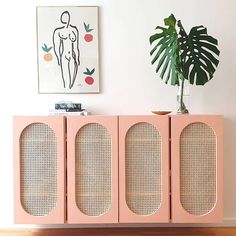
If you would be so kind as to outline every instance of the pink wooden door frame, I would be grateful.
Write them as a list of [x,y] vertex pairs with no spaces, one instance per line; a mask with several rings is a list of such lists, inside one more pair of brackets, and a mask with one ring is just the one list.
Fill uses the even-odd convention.
[[[91,223],[89,224],[98,223],[118,223],[118,130],[117,132],[118,126],[117,116],[90,116],[84,117],[69,116],[67,119],[67,152],[68,154],[67,159],[68,171],[67,169],[68,179],[67,191],[68,195],[68,223]],[[107,128],[110,133],[112,140],[112,199],[112,203],[111,207],[107,212],[102,215],[98,216],[90,216],[86,215],[79,210],[76,203],[75,196],[75,141],[76,135],[80,128],[90,123],[94,123],[99,124]]]
[[[14,223],[39,224],[54,224],[65,223],[65,159],[65,131],[64,129],[65,121],[64,117],[60,117],[50,116],[46,117],[36,116],[28,116],[30,117],[22,116],[15,116],[13,119],[14,132],[13,136],[14,150],[14,191],[15,189],[14,198]],[[28,126],[34,123],[42,123],[48,125],[54,132],[57,139],[57,206],[46,216],[33,216],[26,212],[22,206],[21,202],[20,183],[20,138],[23,130]]]
[[[169,206],[169,120],[168,116],[119,116],[119,222],[124,223],[132,223],[137,222],[150,223],[165,222],[169,222],[169,217],[170,213]],[[127,205],[126,200],[125,162],[125,138],[128,130],[134,125],[141,122],[146,122],[152,125],[158,129],[162,138],[162,168],[162,191],[163,193],[161,205],[160,207],[154,214],[142,216],[143,215],[138,215],[131,211]]]
[[[172,167],[171,176],[171,184],[172,222],[175,223],[213,223],[222,222],[223,214],[223,116],[207,115],[209,116],[201,115],[177,115],[175,116],[171,116],[171,169]],[[196,216],[188,213],[182,206],[180,199],[180,136],[183,129],[188,125],[197,122],[201,122],[206,124],[210,126],[214,131],[216,136],[217,141],[216,154],[217,152],[216,169],[216,203],[214,208],[207,214],[200,216]]]

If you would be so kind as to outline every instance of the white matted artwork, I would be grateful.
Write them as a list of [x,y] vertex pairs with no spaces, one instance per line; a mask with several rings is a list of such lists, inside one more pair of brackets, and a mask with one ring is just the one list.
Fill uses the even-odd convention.
[[37,40],[38,62],[38,89],[39,93],[99,93],[99,66],[98,43],[98,7],[94,6],[85,7],[77,6],[37,6]]

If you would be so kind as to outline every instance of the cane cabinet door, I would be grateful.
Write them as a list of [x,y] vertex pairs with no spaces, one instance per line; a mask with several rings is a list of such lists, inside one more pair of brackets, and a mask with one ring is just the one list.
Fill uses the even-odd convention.
[[67,150],[68,154],[67,158],[68,162],[68,218],[68,223],[114,223],[118,222],[118,133],[117,129],[118,127],[117,116],[99,116],[77,117],[73,116],[67,118]]
[[15,190],[14,199],[15,223],[27,223],[40,224],[65,223],[65,144],[64,131],[65,119],[62,117],[48,117],[14,117],[14,164],[15,172],[14,180]]
[[172,190],[172,221],[178,223],[201,223],[222,222],[223,204],[222,200],[223,190],[223,120],[222,116],[181,115],[180,115],[171,117],[171,144]]
[[169,121],[168,116],[120,116],[119,119],[119,222],[145,222],[149,223],[156,222],[169,222],[169,136]]

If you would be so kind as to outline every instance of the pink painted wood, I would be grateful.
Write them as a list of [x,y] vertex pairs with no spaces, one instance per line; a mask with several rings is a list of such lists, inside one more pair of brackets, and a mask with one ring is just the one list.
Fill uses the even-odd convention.
[[[169,139],[169,120],[168,116],[155,116],[120,116],[119,119],[119,222],[126,223],[138,222],[149,223],[165,222],[169,222],[170,213],[169,202]],[[161,168],[162,174],[161,178],[162,184],[162,199],[161,204],[159,208],[155,213],[148,215],[138,215],[131,211],[128,206],[126,202],[126,184],[125,161],[126,151],[125,149],[126,145],[125,141],[128,130],[134,125],[141,122],[146,122],[156,127],[160,134],[162,138],[162,157],[161,161],[162,165]]]
[[[67,159],[68,167],[68,183],[67,187],[68,199],[68,223],[117,223],[118,221],[118,125],[117,116],[86,116],[88,117],[68,116],[67,119],[67,149],[68,155]],[[75,177],[75,141],[77,133],[82,127],[91,123],[99,124],[107,128],[111,136],[112,142],[112,175],[112,193],[111,206],[108,211],[101,215],[97,216],[89,216],[80,211],[76,203],[76,197],[75,186],[76,182]]]
[[[172,201],[171,199],[172,207],[172,223],[213,223],[222,222],[223,214],[223,116],[209,115],[177,115],[175,116],[171,116],[171,171],[171,191]],[[216,162],[216,203],[213,209],[207,214],[202,215],[198,216],[188,213],[183,207],[181,203],[180,196],[180,137],[181,133],[186,126],[190,124],[196,122],[201,122],[205,124],[210,126],[215,132],[217,145],[216,150],[217,159]]]
[[[65,210],[66,212],[65,203],[65,140],[65,132],[64,128],[65,124],[65,120],[64,117],[57,117],[53,116],[43,117],[30,116],[30,117],[17,116],[13,118],[14,134],[14,191],[14,219],[15,223],[38,224],[56,224],[65,222]],[[21,201],[21,195],[20,188],[21,190],[20,175],[20,141],[21,135],[24,129],[28,126],[34,123],[42,123],[48,125],[55,133],[57,140],[57,201],[57,205],[48,215],[44,216],[33,216],[26,212],[22,206]]]

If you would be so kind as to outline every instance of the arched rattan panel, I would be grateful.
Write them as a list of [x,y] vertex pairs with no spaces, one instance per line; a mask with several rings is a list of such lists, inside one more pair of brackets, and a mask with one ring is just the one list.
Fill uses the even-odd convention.
[[131,211],[138,215],[148,215],[152,214],[159,209],[161,202],[162,191],[161,180],[161,147],[162,143],[160,134],[158,130],[151,124],[145,122],[141,122],[132,126],[128,131],[126,135],[125,159],[125,163],[126,183],[126,202]]
[[214,132],[212,128],[205,124],[200,122],[190,124],[184,128],[181,134],[180,139],[180,197],[181,203],[184,209],[189,213],[193,215],[202,215],[206,214],[212,210],[216,202],[216,137]]
[[41,123],[33,123],[25,128],[21,134],[20,141],[20,170],[21,186],[20,190],[21,194],[21,203],[26,212],[33,216],[43,216],[47,215],[56,207],[57,199],[57,141],[54,132],[48,125]]
[[76,139],[75,143],[76,147],[76,157],[75,161],[76,171],[75,175],[76,181],[76,203],[81,212],[89,216],[98,216],[103,214],[107,212],[111,206],[111,164],[112,156],[111,152],[112,146],[112,142],[111,137],[108,130],[103,126],[99,124],[93,123],[89,123],[81,128],[76,135]]

